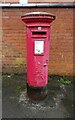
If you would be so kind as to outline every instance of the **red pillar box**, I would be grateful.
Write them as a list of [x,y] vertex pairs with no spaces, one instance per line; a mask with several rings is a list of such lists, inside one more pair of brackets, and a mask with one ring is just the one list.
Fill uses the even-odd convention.
[[[47,95],[47,91],[46,87],[47,89],[48,79],[48,68],[49,54],[50,38],[50,24],[54,19],[55,21],[55,17],[54,15],[43,12],[31,12],[26,14],[21,17],[23,22],[27,23],[26,24],[26,32],[25,30],[27,37],[27,66],[27,91],[29,96],[33,96],[35,100],[36,98],[37,100],[36,96],[39,94],[40,97],[38,98],[40,99],[42,98]],[[42,95],[43,97],[41,97]]]

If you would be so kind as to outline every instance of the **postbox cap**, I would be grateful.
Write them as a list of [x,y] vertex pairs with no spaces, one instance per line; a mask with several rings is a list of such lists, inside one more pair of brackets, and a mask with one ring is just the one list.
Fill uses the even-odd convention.
[[25,16],[32,15],[49,15],[52,16],[50,15],[55,16],[53,14],[45,12],[28,12],[30,13],[26,13]]
[[21,17],[23,21],[27,22],[32,21],[36,21],[38,19],[40,21],[46,21],[53,22],[51,21],[55,20],[55,15],[51,14],[52,13],[42,12],[31,12],[27,13],[22,16]]

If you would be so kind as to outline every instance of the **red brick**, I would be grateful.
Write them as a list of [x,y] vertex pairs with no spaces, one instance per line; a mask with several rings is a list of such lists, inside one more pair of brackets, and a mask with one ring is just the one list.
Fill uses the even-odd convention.
[[[6,73],[12,72],[16,72],[21,73],[19,72],[24,72],[26,71],[26,67],[23,66],[27,63],[26,60],[26,29],[25,25],[21,20],[21,15],[22,15],[28,12],[37,11],[45,11],[49,13],[52,13],[56,15],[56,20],[52,23],[51,32],[50,50],[49,56],[50,54],[49,65],[49,74],[52,75],[52,74],[59,75],[73,75],[73,9],[71,8],[35,8],[29,9],[31,8],[13,8],[15,9],[9,8],[4,8],[2,9],[3,13],[2,19],[3,35],[3,55],[3,72]],[[24,60],[23,59],[26,61],[21,65],[21,69],[20,66],[17,62],[17,65],[16,64],[15,62],[17,58]],[[23,61],[19,61],[22,62],[24,62]],[[17,66],[17,68],[15,67]]]
[[74,2],[74,0],[59,0],[61,1],[57,0],[40,0],[42,1],[38,0],[28,0],[28,3],[57,3],[70,2]]

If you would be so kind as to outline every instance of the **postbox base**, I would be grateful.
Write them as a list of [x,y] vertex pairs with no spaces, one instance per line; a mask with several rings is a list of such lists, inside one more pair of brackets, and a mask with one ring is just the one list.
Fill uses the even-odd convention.
[[27,85],[27,94],[30,99],[36,101],[40,101],[45,99],[48,93],[47,85],[43,87],[36,87],[30,86],[28,83]]

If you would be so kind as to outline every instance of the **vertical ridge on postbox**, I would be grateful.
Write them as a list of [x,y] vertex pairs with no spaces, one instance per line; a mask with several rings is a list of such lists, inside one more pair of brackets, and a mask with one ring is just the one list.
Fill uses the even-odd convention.
[[26,14],[21,17],[22,19],[26,24],[27,42],[27,83],[29,86],[38,87],[42,87],[47,85],[48,83],[48,69],[49,53],[50,37],[50,24],[54,19],[55,21],[55,16],[51,14],[44,12],[31,12]]

